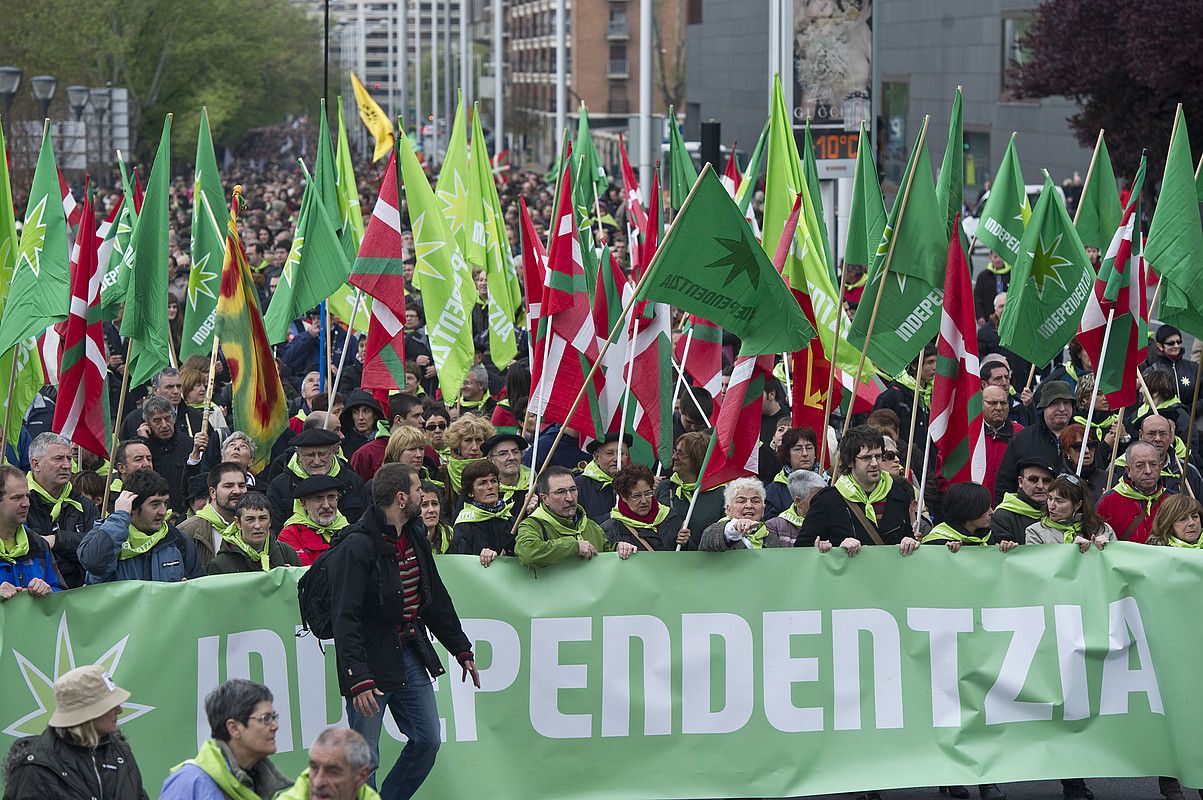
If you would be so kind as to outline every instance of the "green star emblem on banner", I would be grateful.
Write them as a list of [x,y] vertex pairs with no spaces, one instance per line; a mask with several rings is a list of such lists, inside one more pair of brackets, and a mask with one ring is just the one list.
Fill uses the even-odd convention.
[[1038,238],[1035,250],[1029,253],[1032,259],[1031,273],[1038,295],[1043,297],[1046,282],[1050,281],[1065,291],[1066,286],[1058,270],[1064,267],[1073,266],[1073,262],[1057,254],[1057,250],[1059,246],[1063,235],[1059,234],[1046,249],[1042,238]]

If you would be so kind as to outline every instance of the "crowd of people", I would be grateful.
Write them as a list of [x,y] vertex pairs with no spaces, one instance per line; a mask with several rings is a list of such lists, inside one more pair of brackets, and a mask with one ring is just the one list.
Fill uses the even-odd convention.
[[[976,280],[987,463],[985,482],[949,484],[940,477],[940,454],[926,452],[935,346],[927,348],[904,375],[890,376],[872,411],[845,421],[836,409],[828,432],[792,426],[789,393],[775,377],[763,389],[759,473],[703,490],[700,484],[718,398],[694,385],[674,411],[670,468],[641,459],[631,434],[592,437],[528,413],[532,374],[524,358],[499,366],[489,357],[487,288],[481,279],[473,312],[477,357],[456,398],[442,398],[421,295],[411,284],[415,246],[408,230],[402,238],[407,290],[404,388],[384,398],[359,386],[365,344],[337,320],[325,363],[316,314],[298,319],[276,353],[292,416],[259,472],[258,443],[233,425],[228,377],[220,360],[210,409],[205,406],[209,359],[192,357],[129,392],[111,461],[80,450],[50,427],[56,392],[47,386],[25,416],[22,444],[0,470],[0,598],[47,595],[116,580],[178,581],[324,563],[332,584],[331,619],[351,730],[329,730],[312,748],[309,771],[294,784],[271,766],[276,718],[267,689],[241,680],[222,685],[204,703],[213,738],[166,781],[162,797],[372,797],[383,708],[388,707],[410,742],[380,787],[385,798],[409,797],[433,766],[439,733],[430,680],[444,671],[426,633],[432,632],[462,667],[461,679],[478,681],[471,647],[437,571],[438,557],[450,553],[478,558],[482,569],[508,557],[533,570],[612,552],[625,561],[644,551],[729,552],[810,546],[832,558],[855,557],[864,546],[894,546],[905,557],[926,543],[950,549],[1055,544],[1101,550],[1112,540],[1199,549],[1203,457],[1189,411],[1197,370],[1177,329],[1160,325],[1142,373],[1149,400],[1129,409],[1090,408],[1093,380],[1088,356],[1073,342],[1063,364],[1031,366],[998,346],[997,323],[1005,303],[1010,271],[996,256]],[[17,742],[9,756],[6,800],[71,795],[40,764],[62,764],[62,781],[92,781],[92,766],[125,758],[121,768],[101,770],[101,797],[144,797],[136,765],[115,724],[115,712],[127,696],[84,668],[59,679],[57,710],[45,735]],[[235,166],[225,180],[244,183],[247,211],[239,222],[263,305],[269,305],[290,247],[304,183],[295,169]],[[499,192],[511,249],[519,257],[519,197],[542,235],[552,221],[553,188],[533,173],[516,173]],[[182,176],[172,183],[171,322],[177,348],[187,287],[191,186]],[[603,216],[619,221],[603,234],[621,265],[627,264],[622,194],[613,186],[597,201]],[[111,388],[119,394],[126,346],[115,323],[105,323]],[[1091,796],[1083,780],[1065,780],[1065,796],[1074,800]],[[374,198],[379,172],[362,177],[361,198]],[[348,356],[338,386],[325,384],[345,348]],[[978,787],[983,800],[1006,797],[997,785]],[[1160,785],[1169,800],[1183,796],[1175,780]],[[726,372],[739,343],[725,338]],[[845,299],[849,313],[859,298],[855,284]],[[968,797],[965,787],[946,787],[953,797]]]

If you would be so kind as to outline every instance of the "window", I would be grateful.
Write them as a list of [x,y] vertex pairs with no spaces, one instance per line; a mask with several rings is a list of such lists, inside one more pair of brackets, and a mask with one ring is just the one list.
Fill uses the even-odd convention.
[[901,181],[911,143],[909,139],[909,82],[902,80],[891,81],[883,79],[881,105],[882,129],[878,134],[878,145],[881,151],[881,179],[884,191],[888,189],[887,194],[894,192]]
[[970,202],[971,207],[976,204],[976,199],[980,194],[984,183],[990,179],[993,172],[990,160],[990,138],[989,133],[965,131],[963,135],[965,147],[964,158],[964,171],[965,193]]
[[1032,18],[1028,15],[1002,18],[1002,53],[1000,75],[1000,92],[1002,99],[1019,99],[1021,95],[1014,80],[1013,71],[1026,63],[1031,55],[1021,46],[1021,40],[1032,24]]
[[687,24],[699,24],[703,22],[703,0],[687,0],[686,17]]

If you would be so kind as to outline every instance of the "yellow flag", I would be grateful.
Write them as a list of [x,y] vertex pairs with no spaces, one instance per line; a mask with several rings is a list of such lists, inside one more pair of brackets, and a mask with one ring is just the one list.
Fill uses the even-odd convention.
[[353,89],[362,121],[375,138],[374,162],[391,152],[393,145],[393,131],[391,123],[383,110],[373,99],[353,71],[350,74]]

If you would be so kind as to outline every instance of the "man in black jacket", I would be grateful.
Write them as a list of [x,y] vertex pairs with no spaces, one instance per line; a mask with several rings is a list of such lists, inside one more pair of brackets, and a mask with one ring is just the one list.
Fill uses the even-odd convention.
[[883,436],[867,425],[851,428],[839,443],[839,457],[845,471],[833,486],[820,490],[812,499],[794,546],[815,546],[825,553],[834,546],[842,548],[852,557],[864,544],[902,544],[904,555],[919,546],[912,529],[911,508],[915,493],[907,481],[895,479],[882,469]]
[[83,585],[84,576],[76,552],[84,536],[98,519],[98,512],[92,502],[74,490],[70,484],[72,443],[68,439],[56,433],[46,432],[35,437],[29,448],[31,469],[29,473],[30,505],[26,527],[42,536],[50,544],[64,584],[64,588],[75,588]]
[[339,508],[350,523],[358,521],[368,503],[364,482],[343,459],[338,458],[335,454],[341,442],[340,434],[318,427],[307,428],[291,440],[296,450],[287,461],[285,467],[268,485],[267,494],[271,507],[273,531],[280,531],[294,511],[295,491],[300,482],[311,476],[328,475],[338,479],[344,486]]
[[445,672],[427,634],[427,627],[463,667],[462,681],[470,674],[476,687],[481,687],[470,644],[448,593],[439,576],[420,515],[420,484],[417,472],[407,466],[395,463],[382,466],[373,480],[372,504],[359,522],[343,531],[328,557],[330,584],[339,590],[332,593],[332,618],[341,694],[346,698],[350,726],[368,740],[378,764],[379,738],[383,719],[382,706],[387,706],[408,742],[382,784],[383,797],[408,798],[414,794],[432,769],[440,743],[440,727],[432,682]]
[[1074,405],[1069,385],[1062,381],[1048,381],[1043,383],[1037,405],[1038,413],[1034,423],[1013,435],[1004,455],[995,480],[994,494],[996,502],[1001,502],[1006,493],[1015,492],[1018,487],[1019,463],[1023,460],[1034,458],[1045,464],[1059,464],[1061,460],[1059,434],[1071,423]]
[[200,464],[202,455],[208,444],[208,434],[199,430],[191,438],[181,426],[169,402],[159,397],[149,397],[145,402],[142,409],[147,436],[146,441],[151,453],[154,468],[167,482],[170,489],[170,508],[178,514],[183,514],[186,508],[187,482],[191,476],[202,471]]

